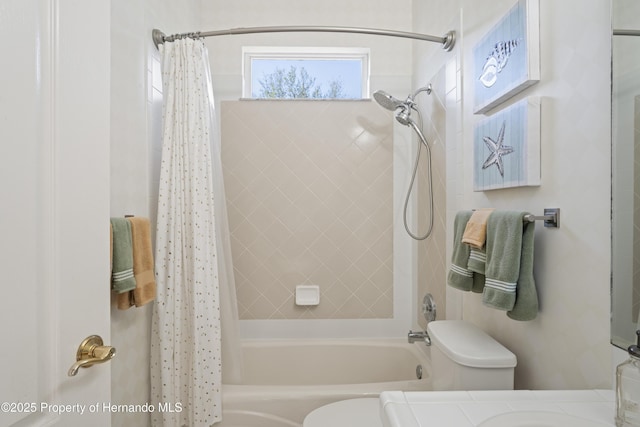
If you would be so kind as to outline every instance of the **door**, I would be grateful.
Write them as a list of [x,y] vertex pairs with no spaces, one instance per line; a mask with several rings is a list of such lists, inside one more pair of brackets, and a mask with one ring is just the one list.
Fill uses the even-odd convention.
[[105,426],[109,425],[110,362],[83,369],[73,378],[66,374],[75,360],[78,345],[89,335],[99,334],[110,344],[109,293],[109,62],[110,1],[101,0],[2,0],[0,7],[0,88],[0,280],[2,293],[0,315],[0,426]]

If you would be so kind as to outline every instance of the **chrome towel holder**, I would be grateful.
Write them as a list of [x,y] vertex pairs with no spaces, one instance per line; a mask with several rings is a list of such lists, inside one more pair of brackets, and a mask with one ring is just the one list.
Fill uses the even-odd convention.
[[544,215],[540,216],[530,214],[523,217],[524,221],[531,222],[538,220],[544,220],[544,227],[555,228],[559,228],[560,224],[560,208],[544,208]]
[[560,208],[544,208],[544,215],[540,216],[528,214],[523,217],[523,222],[534,222],[538,220],[544,221],[544,226],[550,228],[559,228],[560,224]]

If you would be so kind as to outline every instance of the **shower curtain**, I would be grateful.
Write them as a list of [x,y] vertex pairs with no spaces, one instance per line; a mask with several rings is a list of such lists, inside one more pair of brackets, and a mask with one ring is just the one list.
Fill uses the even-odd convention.
[[[156,251],[156,272],[158,294],[153,313],[151,345],[151,400],[157,410],[151,414],[153,425],[169,427],[185,426],[208,427],[221,420],[222,364],[222,346],[226,348],[224,361],[230,382],[240,382],[242,362],[237,355],[230,355],[229,350],[238,349],[237,314],[221,167],[216,134],[208,56],[203,41],[186,38],[161,45],[163,88],[163,136],[157,220]],[[167,405],[175,411],[158,411]]]

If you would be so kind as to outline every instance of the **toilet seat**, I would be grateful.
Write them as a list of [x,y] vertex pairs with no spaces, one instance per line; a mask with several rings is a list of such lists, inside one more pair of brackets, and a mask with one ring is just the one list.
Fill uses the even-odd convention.
[[335,402],[316,409],[308,414],[303,421],[303,427],[382,427],[382,422],[380,417],[379,398],[358,398]]

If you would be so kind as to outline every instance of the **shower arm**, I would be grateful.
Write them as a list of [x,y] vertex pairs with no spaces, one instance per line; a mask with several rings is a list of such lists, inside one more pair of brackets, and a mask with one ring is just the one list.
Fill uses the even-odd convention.
[[[432,90],[432,86],[433,85],[429,84],[426,86],[422,87],[417,90],[412,94],[410,94],[404,102],[404,105],[411,110],[418,111],[417,107],[416,106],[415,97],[419,94],[423,92],[427,92],[427,94],[430,94]],[[402,106],[398,107],[401,108]]]
[[441,43],[444,50],[451,51],[455,44],[455,31],[450,31],[441,37],[424,34],[391,30],[366,28],[322,26],[270,26],[266,27],[244,27],[204,32],[196,32],[176,34],[167,36],[160,30],[156,29],[152,30],[152,39],[157,49],[160,43],[169,42],[186,37],[191,38],[200,38],[224,35],[230,35],[283,32],[320,32],[343,33],[352,33],[398,37]]
[[431,93],[432,89],[432,85],[430,84],[426,86],[420,88],[416,91],[414,93],[411,97],[413,99],[420,93],[425,91],[429,94]]

